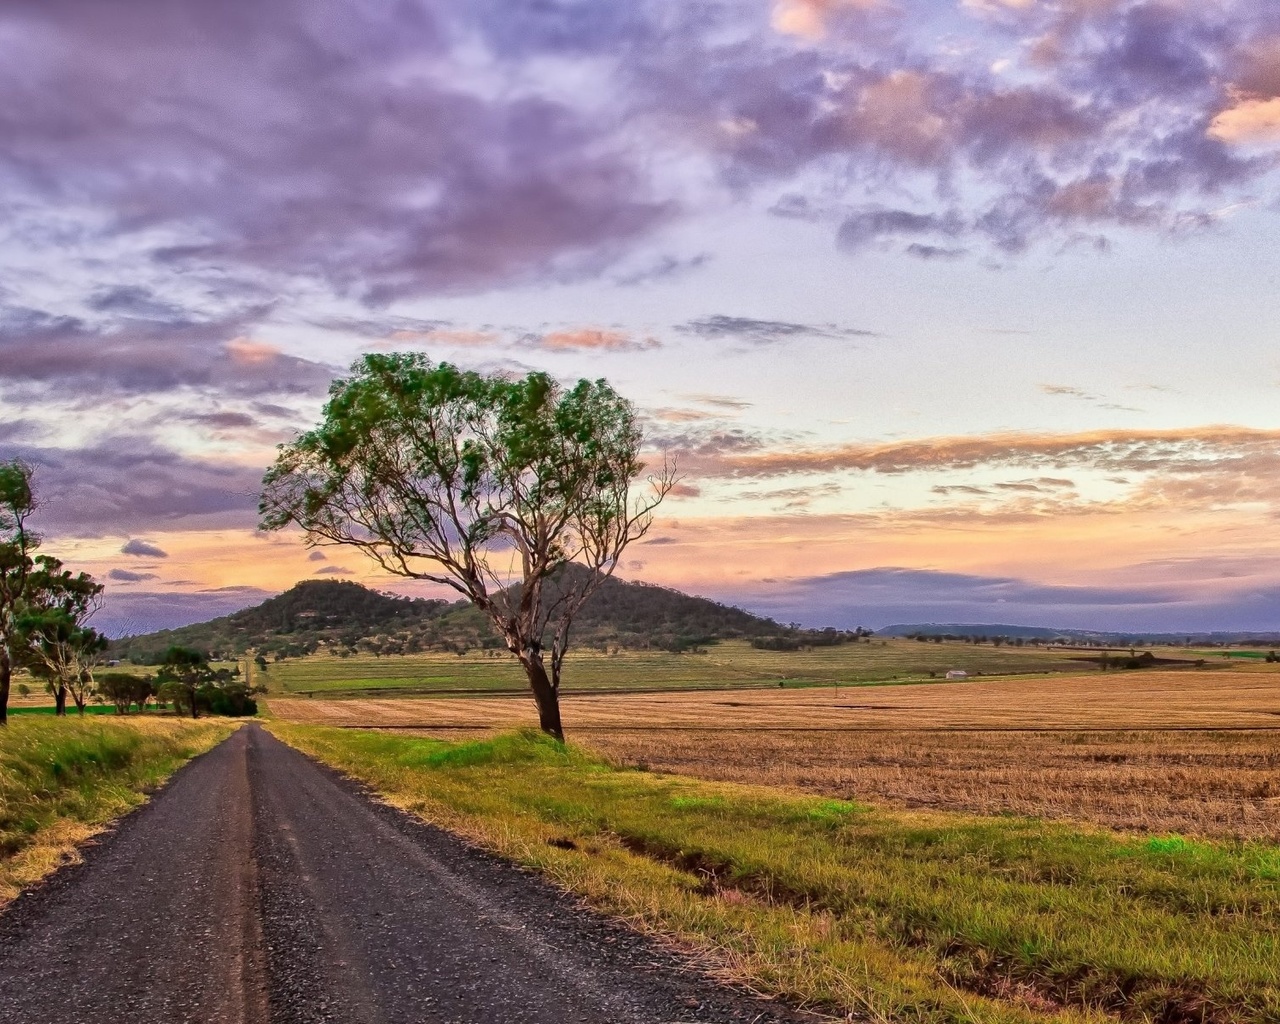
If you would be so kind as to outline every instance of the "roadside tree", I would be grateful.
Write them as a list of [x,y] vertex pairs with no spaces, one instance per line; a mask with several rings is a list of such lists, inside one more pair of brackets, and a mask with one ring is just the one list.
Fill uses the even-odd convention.
[[167,649],[156,678],[160,699],[174,703],[176,711],[185,706],[193,719],[199,717],[201,689],[215,681],[217,674],[209,664],[207,655],[195,649],[174,645]]
[[195,649],[175,645],[168,649],[155,679],[156,694],[161,701],[174,703],[176,710],[187,709],[193,718],[198,718],[201,712],[234,716],[255,714],[257,709],[249,688],[239,677],[239,671],[211,666],[207,655]]
[[118,714],[126,714],[132,705],[136,704],[138,711],[144,711],[148,702],[154,694],[154,682],[151,676],[140,676],[129,673],[111,672],[100,675],[97,680],[97,688],[100,695],[114,705]]
[[520,379],[468,372],[418,353],[370,354],[354,365],[350,376],[333,382],[321,424],[284,446],[266,476],[260,506],[263,530],[300,526],[311,544],[353,545],[393,575],[447,585],[482,610],[525,671],[544,732],[563,740],[559,701],[561,674],[575,616],[604,580],[614,572],[624,549],[650,529],[653,511],[676,482],[670,463],[648,477],[645,493],[637,497],[633,487],[645,468],[639,457],[643,438],[634,407],[602,380],[563,387],[546,373],[534,372]]
[[18,625],[18,618],[26,590],[27,580],[34,568],[32,555],[40,541],[27,527],[27,521],[37,506],[31,486],[32,468],[20,460],[0,463],[0,725],[6,724],[13,669],[23,643]]
[[106,637],[86,623],[98,608],[104,587],[86,573],[72,574],[53,556],[37,556],[35,569],[28,575],[25,598],[17,618],[18,629],[24,641],[23,658],[34,674],[45,679],[54,696],[57,715],[65,715],[68,694],[81,715],[94,689],[94,671],[109,644]]

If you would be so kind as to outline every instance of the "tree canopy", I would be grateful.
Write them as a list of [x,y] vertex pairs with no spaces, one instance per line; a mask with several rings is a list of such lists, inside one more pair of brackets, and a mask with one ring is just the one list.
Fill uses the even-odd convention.
[[33,553],[39,545],[39,539],[28,529],[27,522],[37,506],[31,484],[32,468],[20,460],[0,462],[0,725],[7,721],[8,703],[13,669],[20,651],[21,639],[18,619],[27,590],[28,579],[34,569]]
[[[260,509],[263,530],[300,525],[310,542],[356,546],[390,574],[442,584],[460,593],[487,615],[527,673],[545,732],[562,737],[558,699],[561,668],[574,616],[602,581],[615,571],[624,548],[648,530],[654,509],[674,484],[674,468],[667,464],[649,478],[646,494],[632,492],[645,467],[639,458],[643,437],[633,405],[602,380],[580,380],[571,388],[538,371],[519,378],[469,371],[413,353],[371,354],[354,365],[350,376],[334,382],[321,424],[282,448],[265,478]],[[547,582],[570,561],[589,570],[563,586],[548,589]]]
[[35,558],[36,568],[27,578],[27,594],[17,617],[17,626],[23,642],[23,660],[34,674],[44,677],[55,697],[57,713],[64,713],[67,694],[71,696],[79,713],[83,712],[94,685],[93,670],[108,646],[107,638],[86,623],[98,608],[104,587],[86,573],[71,574],[56,557],[42,555]]

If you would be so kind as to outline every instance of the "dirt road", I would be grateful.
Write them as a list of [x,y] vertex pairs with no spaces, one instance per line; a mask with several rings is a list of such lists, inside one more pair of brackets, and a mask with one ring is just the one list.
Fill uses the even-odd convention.
[[366,797],[358,788],[251,725],[179,772],[158,796],[87,853],[84,861],[14,902],[0,919],[0,1023],[13,1024],[128,1021],[132,1024],[263,1024],[268,1021],[379,1024],[661,1024],[682,1021],[794,1022],[810,1018],[710,983],[682,959],[616,924],[581,910],[542,882]]

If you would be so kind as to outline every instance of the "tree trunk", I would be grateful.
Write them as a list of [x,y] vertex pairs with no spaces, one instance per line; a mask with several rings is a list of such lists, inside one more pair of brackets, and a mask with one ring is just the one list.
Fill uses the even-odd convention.
[[541,730],[560,742],[564,741],[558,698],[558,689],[553,684],[538,653],[521,659],[527,675],[538,710]]
[[12,668],[11,656],[7,644],[0,644],[0,726],[7,724],[8,703],[10,695]]
[[57,716],[66,716],[66,702],[67,692],[64,686],[58,685],[54,691],[55,699],[55,712]]

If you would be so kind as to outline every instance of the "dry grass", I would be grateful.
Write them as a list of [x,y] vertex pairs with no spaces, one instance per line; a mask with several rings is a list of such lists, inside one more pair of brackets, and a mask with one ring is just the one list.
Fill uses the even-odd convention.
[[[1098,824],[1121,830],[1280,841],[1280,673],[1222,670],[1210,672],[1118,672],[927,685],[698,693],[568,696],[563,707],[570,736],[619,763],[724,781],[746,781],[903,808],[957,809],[987,814],[1009,813]],[[272,713],[291,722],[407,729],[448,739],[531,724],[532,708],[526,700],[495,698],[386,699],[333,701],[271,698]]]
[[1200,733],[1170,732],[1095,733],[991,732],[734,732],[698,731],[656,733],[583,730],[578,740],[618,763],[715,780],[760,783],[898,808],[945,808],[988,814],[1009,813],[1098,824],[1120,830],[1280,842],[1280,734],[1269,732]]
[[[1280,672],[1207,671],[1140,671],[987,679],[950,683],[730,691],[623,694],[565,694],[562,707],[568,732],[591,728],[732,729],[1025,730],[1280,729]],[[333,700],[271,697],[269,706],[282,719],[310,724],[451,729],[504,729],[535,724],[531,702],[521,698],[485,697],[398,698]]]

